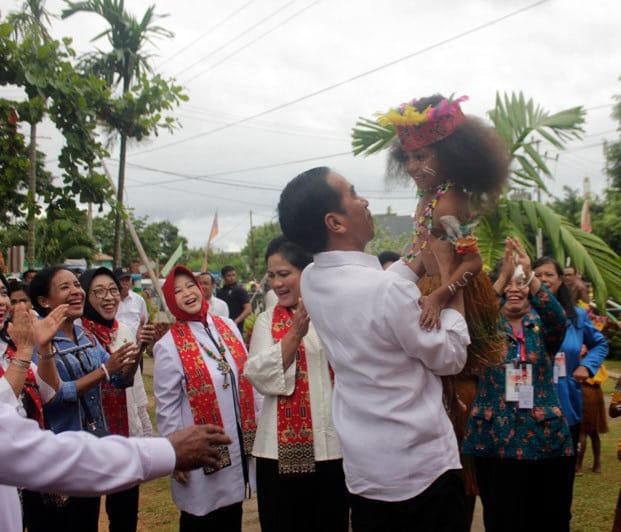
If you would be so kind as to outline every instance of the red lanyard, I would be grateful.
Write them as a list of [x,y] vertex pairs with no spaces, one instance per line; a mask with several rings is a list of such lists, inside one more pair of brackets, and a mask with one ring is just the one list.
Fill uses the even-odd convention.
[[526,350],[524,332],[521,324],[518,332],[514,331],[515,336],[518,343],[518,355],[517,357],[521,363],[526,363]]

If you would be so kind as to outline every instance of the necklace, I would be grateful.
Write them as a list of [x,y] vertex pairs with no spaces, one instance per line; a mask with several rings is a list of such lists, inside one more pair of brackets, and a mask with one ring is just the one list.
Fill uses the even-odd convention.
[[[440,199],[455,185],[451,180],[446,180],[438,185],[435,190],[435,196],[425,207],[420,215],[416,216],[416,212],[413,217],[415,221],[414,225],[413,240],[411,250],[407,257],[408,261],[411,261],[419,255],[428,245],[431,232],[433,225],[433,213]],[[418,195],[422,199],[426,191],[420,190]],[[421,233],[424,229],[425,233],[421,243]]]
[[217,346],[219,354],[217,355],[200,342],[199,344],[209,357],[217,362],[217,369],[224,376],[223,387],[225,390],[230,386],[229,379],[229,375],[231,372],[231,367],[225,357],[225,349],[220,339],[216,342],[208,326],[204,327],[213,344]]

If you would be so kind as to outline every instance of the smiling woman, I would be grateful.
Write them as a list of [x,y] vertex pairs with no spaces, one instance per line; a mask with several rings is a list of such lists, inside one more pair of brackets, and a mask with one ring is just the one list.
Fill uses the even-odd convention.
[[[126,344],[114,351],[108,352],[95,337],[76,322],[83,314],[87,295],[75,275],[63,265],[40,270],[30,283],[29,292],[35,310],[42,316],[46,316],[59,307],[65,307],[64,319],[58,321],[57,329],[46,329],[44,337],[38,339],[38,343],[43,352],[39,352],[37,362],[41,377],[58,390],[54,399],[44,406],[45,425],[56,433],[73,430],[107,431],[108,427],[102,407],[102,386],[106,381],[116,388],[124,388],[130,385],[136,366],[136,355],[133,344]],[[43,504],[37,513],[48,531],[97,531],[100,501],[99,497],[70,497],[61,505]],[[99,305],[99,300],[90,294],[89,302]]]
[[[486,368],[479,380],[478,392],[471,409],[461,453],[474,456],[476,476],[483,505],[486,530],[492,532],[522,531],[528,523],[537,523],[537,528],[543,530],[569,530],[574,461],[572,439],[567,421],[563,415],[554,383],[554,361],[564,335],[566,320],[561,304],[533,273],[529,258],[518,239],[507,238],[504,259],[494,286],[496,293],[501,294],[500,327],[506,338],[506,357],[503,364]],[[530,501],[545,500],[556,510],[541,513]],[[519,517],[515,511],[516,503],[521,509]]]
[[[328,364],[325,351],[300,299],[300,279],[303,269],[312,262],[312,256],[280,234],[270,242],[265,255],[269,285],[278,298],[278,303],[260,314],[255,323],[251,339],[249,359],[243,373],[264,397],[253,454],[257,460],[257,497],[261,531],[276,532],[281,530],[346,532],[348,528],[348,509],[342,464],[342,455],[331,413],[333,374]],[[320,508],[321,512],[308,510]]]
[[248,485],[254,490],[254,469],[250,454],[256,428],[255,415],[260,408],[261,401],[249,382],[241,376],[247,357],[246,348],[238,328],[231,319],[211,315],[202,288],[194,274],[184,266],[174,266],[162,287],[168,307],[177,320],[154,347],[154,386],[159,434],[166,435],[185,426],[212,423],[222,427],[233,440],[232,445],[220,447],[221,463],[219,467],[187,472],[176,471],[171,479],[172,498],[180,512],[180,531],[216,528],[227,530],[241,530],[242,505]]

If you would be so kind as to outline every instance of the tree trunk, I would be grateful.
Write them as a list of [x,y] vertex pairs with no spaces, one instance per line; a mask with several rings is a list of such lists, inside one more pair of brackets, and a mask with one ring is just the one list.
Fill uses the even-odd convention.
[[123,200],[125,176],[126,150],[127,142],[127,136],[123,133],[121,133],[120,151],[119,160],[117,194],[117,206],[115,218],[114,248],[113,261],[114,268],[117,268],[121,266],[121,239],[124,213]]
[[29,269],[35,269],[35,233],[36,211],[36,172],[37,168],[36,149],[36,144],[37,124],[32,122],[30,132],[29,161],[30,161],[29,172],[28,207],[28,213],[27,217],[28,225],[27,250],[27,256],[26,258]]

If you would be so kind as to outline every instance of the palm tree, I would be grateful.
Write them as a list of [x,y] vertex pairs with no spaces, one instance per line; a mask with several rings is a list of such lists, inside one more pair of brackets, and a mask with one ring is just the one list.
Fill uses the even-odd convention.
[[[548,191],[541,176],[553,177],[543,158],[538,151],[538,142],[543,140],[560,150],[569,139],[582,139],[585,112],[582,107],[567,109],[555,114],[548,114],[531,100],[526,100],[522,93],[501,96],[497,93],[495,108],[487,113],[490,119],[509,147],[513,162],[509,184],[505,193],[493,210],[480,217],[477,234],[479,248],[485,265],[491,268],[503,255],[506,234],[519,236],[532,257],[536,253],[532,240],[539,231],[550,245],[552,255],[562,265],[569,256],[574,265],[591,280],[598,308],[604,309],[609,296],[619,300],[621,296],[621,288],[618,283],[618,273],[621,269],[621,258],[599,237],[574,226],[560,214],[540,202],[529,199],[530,191]],[[354,154],[370,155],[388,147],[396,135],[394,125],[382,126],[372,120],[361,118],[352,132],[352,145]]]
[[[591,280],[598,308],[604,310],[609,296],[618,299],[621,295],[618,276],[621,266],[621,258],[600,238],[573,225],[563,216],[548,206],[530,199],[514,199],[510,193],[504,196],[495,210],[487,216],[477,233],[486,264],[501,257],[504,246],[504,235],[510,233],[518,235],[528,245],[531,256],[535,254],[531,236],[540,231],[550,246],[553,257],[562,265],[568,256],[574,265]],[[495,108],[488,114],[495,127],[510,148],[514,163],[511,179],[513,188],[548,191],[540,176],[553,177],[537,149],[538,140],[545,140],[558,150],[564,149],[565,143],[569,140],[582,138],[585,112],[581,107],[567,109],[555,114],[549,114],[519,93],[501,96],[497,94]]]
[[[135,80],[139,79],[141,75],[152,71],[148,61],[150,57],[144,50],[145,46],[152,43],[152,37],[173,37],[173,33],[162,27],[154,24],[156,20],[162,17],[154,14],[154,5],[150,6],[139,21],[124,9],[124,0],[88,0],[80,2],[67,2],[68,7],[62,11],[62,18],[66,18],[78,12],[87,12],[96,14],[104,18],[110,27],[94,37],[93,41],[106,37],[112,48],[109,52],[98,51],[86,55],[82,61],[83,67],[108,82],[111,87],[120,88],[123,95],[129,93]],[[114,249],[114,267],[120,266],[121,256],[121,235],[123,219],[123,201],[125,174],[127,141],[131,134],[132,123],[128,123],[123,127],[117,127],[120,138],[118,178],[117,187],[117,210],[115,218]]]
[[[37,124],[42,120],[42,112],[37,112],[37,109],[41,111],[45,104],[45,98],[37,93],[37,89],[33,88],[28,94],[31,105],[31,111],[28,118],[30,129],[29,161],[28,208],[27,219],[28,225],[27,248],[26,258],[29,269],[35,267],[35,256],[36,234],[35,230],[36,210],[37,145]],[[45,0],[26,0],[22,7],[22,11],[10,14],[8,20],[12,25],[16,40],[30,41],[34,48],[53,41],[45,25],[50,25],[50,15],[45,8]]]

